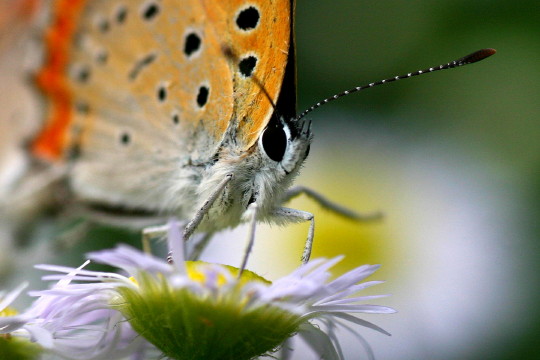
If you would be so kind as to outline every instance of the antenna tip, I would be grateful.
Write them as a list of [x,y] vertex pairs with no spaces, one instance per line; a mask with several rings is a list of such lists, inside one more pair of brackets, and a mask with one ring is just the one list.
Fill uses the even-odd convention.
[[475,54],[481,58],[478,60],[482,60],[493,55],[497,52],[495,49],[491,48],[485,48],[487,49],[482,49],[476,52]]
[[483,49],[479,50],[460,59],[462,63],[467,64],[469,64],[477,62],[485,59],[495,54],[497,50],[490,48],[485,48],[487,49]]

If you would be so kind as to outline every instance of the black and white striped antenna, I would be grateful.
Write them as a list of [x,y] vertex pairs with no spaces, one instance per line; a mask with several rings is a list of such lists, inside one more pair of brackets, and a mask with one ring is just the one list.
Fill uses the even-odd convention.
[[482,49],[459,59],[450,62],[446,64],[435,67],[431,67],[427,69],[414,72],[403,75],[397,76],[350,89],[323,100],[310,107],[297,116],[296,121],[301,119],[314,110],[328,103],[356,92],[384,84],[403,79],[405,79],[424,74],[435,72],[441,70],[450,69],[474,63],[485,59],[496,53],[495,49],[488,48],[486,49]]

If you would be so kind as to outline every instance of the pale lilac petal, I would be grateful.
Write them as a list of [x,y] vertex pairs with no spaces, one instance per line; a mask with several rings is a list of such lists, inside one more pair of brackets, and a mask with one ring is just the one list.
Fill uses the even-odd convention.
[[380,327],[368,321],[364,320],[352,315],[345,313],[334,313],[331,317],[340,318],[350,322],[376,331],[386,335],[390,336],[392,335]]
[[323,305],[317,306],[312,307],[317,313],[322,311],[327,312],[357,312],[368,313],[389,314],[397,312],[393,308],[375,305],[330,305],[328,306]]
[[329,260],[327,260],[307,274],[304,276],[309,277],[315,279],[325,279],[329,277],[331,275],[328,270],[338,263],[342,260],[343,260],[344,256],[341,255]]
[[293,271],[293,272],[283,278],[295,277],[293,278],[301,278],[305,276],[311,272],[314,269],[327,261],[327,259],[321,258],[317,258],[319,259],[314,259],[305,264],[303,264]]
[[136,275],[137,272],[142,270],[154,274],[156,273],[169,274],[174,268],[161,259],[151,255],[142,252],[128,245],[120,245],[113,249],[93,252],[87,254],[87,258],[96,262],[113,266],[121,269],[125,271],[131,276]]
[[316,306],[322,306],[335,305],[352,304],[369,300],[382,298],[387,297],[389,296],[387,295],[371,295],[369,296],[364,296],[348,298],[338,300],[318,302],[313,305]]
[[180,232],[180,227],[177,221],[172,218],[168,223],[168,246],[170,255],[172,258],[174,266],[179,273],[183,275],[187,275],[187,269],[185,265],[185,246],[182,235]]
[[338,354],[341,359],[345,359],[342,348],[341,348],[338,337],[337,338],[336,328],[335,324],[327,319],[320,319],[323,320],[326,326],[326,332],[328,336],[332,342]]
[[[110,272],[103,272],[93,271],[81,269],[76,269],[68,267],[59,266],[51,265],[40,264],[33,266],[38,269],[47,271],[64,273],[68,275],[75,270],[77,270],[77,274],[70,277],[70,280],[81,277],[81,280],[86,280],[91,281],[112,279],[117,280],[123,280],[127,283],[129,282],[128,278],[122,275]],[[64,279],[67,275],[48,275],[43,277],[43,279],[52,280]]]
[[341,360],[339,355],[329,337],[322,331],[309,323],[304,323],[299,327],[298,335],[305,341],[307,345],[315,351],[318,355],[320,359],[331,360]]
[[351,328],[349,326],[342,324],[340,324],[343,328],[349,331],[352,335],[356,337],[366,352],[368,359],[369,360],[375,360],[375,354],[374,354],[372,349],[368,342],[359,334]]
[[26,282],[22,283],[13,290],[6,294],[5,296],[4,293],[0,293],[0,311],[2,311],[12,303],[28,285],[28,284],[29,283]]
[[51,349],[54,345],[53,334],[49,331],[42,327],[37,325],[26,325],[25,328],[30,334],[31,340],[37,342],[41,346],[47,349]]
[[261,300],[266,301],[271,301],[279,299],[292,297],[294,299],[305,299],[310,297],[317,293],[321,288],[321,284],[310,280],[303,281],[299,279],[286,279],[284,278],[274,282],[261,297]]
[[351,286],[347,289],[343,290],[344,291],[334,293],[331,295],[323,298],[316,303],[322,303],[322,302],[326,303],[338,298],[343,298],[372,286],[384,283],[384,281],[371,281],[367,282],[363,282],[365,283],[358,284]]
[[341,291],[361,281],[374,273],[378,269],[380,268],[380,265],[364,265],[350,271],[331,282],[327,284],[327,288],[333,293],[337,291]]
[[18,315],[7,317],[0,317],[0,333],[10,333],[22,327],[28,323],[32,318],[25,314],[20,314],[22,315]]
[[292,356],[293,352],[293,337],[290,337],[284,341],[281,347],[280,353],[279,360],[290,360]]

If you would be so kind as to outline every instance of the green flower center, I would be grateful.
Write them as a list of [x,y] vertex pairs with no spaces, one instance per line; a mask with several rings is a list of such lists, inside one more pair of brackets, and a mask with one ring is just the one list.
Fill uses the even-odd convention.
[[[247,282],[258,281],[265,284],[270,283],[254,273],[245,271],[238,282],[226,290],[221,289],[229,280],[223,276],[216,278],[217,291],[208,291],[198,292],[188,288],[172,288],[164,277],[157,279],[147,274],[141,274],[137,279],[138,289],[124,287],[119,290],[121,297],[113,302],[128,320],[134,329],[161,350],[165,355],[175,359],[236,360],[249,359],[276,349],[282,342],[296,332],[301,322],[299,316],[274,305],[260,303],[256,305],[251,304],[251,294],[241,290]],[[209,265],[201,262],[188,263],[187,265],[189,278],[203,284],[207,279],[201,267]],[[236,279],[238,269],[227,267],[232,279]]]

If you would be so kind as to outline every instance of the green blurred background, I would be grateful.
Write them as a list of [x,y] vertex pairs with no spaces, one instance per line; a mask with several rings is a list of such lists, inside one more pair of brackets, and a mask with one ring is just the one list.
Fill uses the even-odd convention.
[[[369,338],[379,359],[540,359],[537,336],[540,332],[540,312],[535,304],[540,291],[538,230],[540,170],[540,108],[538,101],[540,82],[540,3],[536,1],[466,1],[462,0],[428,1],[299,0],[296,4],[299,110],[344,89],[453,60],[481,48],[492,47],[499,52],[484,62],[457,69],[383,86],[353,95],[325,107],[310,116],[314,122],[315,140],[312,154],[298,183],[306,184],[359,211],[383,210],[387,217],[382,224],[354,225],[338,219],[304,200],[293,203],[293,207],[313,211],[318,218],[315,256],[346,253],[345,269],[366,262],[384,264],[379,276],[388,281],[379,291],[395,294],[384,303],[393,305],[400,313],[383,321],[383,326],[393,334],[392,339]],[[295,241],[305,235],[305,225],[293,234]],[[295,260],[301,246],[296,243],[291,251]],[[286,237],[290,230],[278,233]]]

